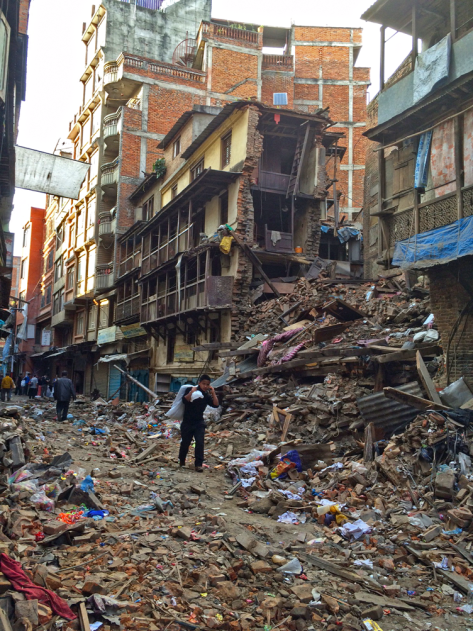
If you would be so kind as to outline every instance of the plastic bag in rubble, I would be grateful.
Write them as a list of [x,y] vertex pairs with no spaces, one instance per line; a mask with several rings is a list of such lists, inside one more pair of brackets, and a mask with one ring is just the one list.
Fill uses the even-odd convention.
[[292,558],[289,562],[282,566],[277,569],[278,572],[286,573],[290,574],[299,575],[303,572],[303,566],[297,558]]
[[32,480],[27,480],[20,482],[11,484],[11,492],[20,492],[27,491],[33,493],[37,492],[38,488],[36,481]]
[[54,500],[48,498],[44,490],[41,490],[34,494],[30,498],[30,502],[36,505],[38,509],[50,512],[50,511],[54,510],[55,505]]
[[90,491],[94,492],[94,483],[92,478],[89,474],[82,482],[80,486],[81,490],[85,492],[89,492]]
[[209,406],[208,406],[204,412],[204,421],[211,423],[215,423],[219,422],[222,413],[222,409],[220,405],[218,408],[213,408]]
[[26,464],[25,466],[18,470],[10,476],[8,478],[8,483],[11,484],[15,483],[19,483],[23,481],[32,476],[32,472],[31,472],[26,469]]
[[372,529],[367,523],[360,519],[356,521],[347,523],[343,526],[339,528],[341,534],[348,539],[352,539],[356,540],[360,539],[363,535],[371,533]]
[[466,475],[470,473],[472,462],[470,456],[462,452],[458,453],[458,462],[459,462],[462,475]]

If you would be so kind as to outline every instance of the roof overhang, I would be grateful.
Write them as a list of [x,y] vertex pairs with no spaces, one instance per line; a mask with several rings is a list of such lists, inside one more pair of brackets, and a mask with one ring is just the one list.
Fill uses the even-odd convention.
[[221,171],[209,168],[205,170],[192,182],[172,200],[161,209],[142,229],[139,234],[143,234],[156,225],[171,212],[192,201],[194,209],[201,206],[211,199],[230,184],[236,181],[241,174],[240,172]]
[[[412,35],[412,12],[414,0],[377,0],[369,9],[362,14],[361,19],[366,21],[380,24],[405,34]],[[423,38],[431,33],[439,23],[449,23],[449,4],[448,0],[430,0],[427,2],[418,0],[417,7],[418,11],[417,30],[419,38]]]

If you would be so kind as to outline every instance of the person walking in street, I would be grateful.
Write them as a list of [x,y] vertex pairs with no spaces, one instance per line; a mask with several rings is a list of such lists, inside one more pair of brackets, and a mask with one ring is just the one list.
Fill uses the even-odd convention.
[[5,375],[2,380],[1,385],[1,401],[5,402],[5,396],[7,401],[11,401],[11,396],[12,390],[15,386],[14,382],[10,375]]
[[61,377],[56,382],[54,386],[54,397],[56,401],[57,419],[59,422],[67,420],[68,411],[71,398],[76,399],[76,394],[74,386],[71,380],[67,376],[67,372],[63,371]]
[[29,387],[28,392],[29,399],[33,399],[36,397],[38,390],[38,379],[35,374],[34,374],[29,383]]
[[195,470],[198,472],[203,472],[205,427],[204,416],[205,409],[209,406],[215,408],[219,408],[219,402],[213,387],[210,384],[210,376],[203,374],[199,379],[198,386],[188,388],[184,395],[182,400],[185,407],[183,419],[181,426],[181,441],[179,454],[180,467],[184,467],[189,448],[193,439],[195,440]]
[[28,394],[29,384],[31,379],[29,374],[27,371],[24,378],[22,381],[22,395],[26,395],[25,396]]
[[20,373],[17,378],[16,380],[15,395],[17,396],[21,395],[22,391],[22,385],[21,385],[24,378],[22,374]]

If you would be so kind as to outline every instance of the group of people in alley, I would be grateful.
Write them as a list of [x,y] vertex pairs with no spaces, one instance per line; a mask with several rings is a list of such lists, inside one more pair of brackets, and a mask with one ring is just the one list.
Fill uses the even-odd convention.
[[28,398],[34,400],[38,395],[39,387],[43,388],[41,395],[49,398],[53,397],[56,401],[57,421],[66,421],[71,399],[76,399],[76,394],[74,386],[72,382],[67,375],[67,371],[63,371],[61,377],[57,378],[51,383],[49,379],[45,377],[40,380],[34,373],[32,377],[28,372],[24,375],[19,375],[15,383],[14,379],[8,374],[3,377],[1,383],[1,402],[11,401],[12,394],[13,390],[17,396],[28,396]]

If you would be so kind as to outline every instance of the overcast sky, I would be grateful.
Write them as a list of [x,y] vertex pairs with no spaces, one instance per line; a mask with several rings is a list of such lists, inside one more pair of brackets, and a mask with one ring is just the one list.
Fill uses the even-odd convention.
[[[98,5],[99,1],[83,0],[32,0],[30,9],[26,99],[21,109],[18,144],[24,146],[48,152],[53,151],[59,138],[67,136],[69,123],[81,103],[81,93],[79,81],[84,65],[84,46],[81,40],[82,24],[90,20],[92,4]],[[376,93],[379,85],[379,26],[361,21],[360,16],[375,0],[256,0],[213,0],[212,17],[266,25],[287,27],[292,24],[325,26],[364,27],[363,46],[356,66],[370,67],[372,84],[369,90],[371,99]],[[30,206],[44,207],[45,195],[17,189],[9,230],[16,232],[15,255],[21,251],[20,235],[23,225],[27,222]],[[394,71],[410,50],[410,42],[407,36],[397,34],[387,43],[386,76]],[[387,39],[393,34],[388,31]]]

